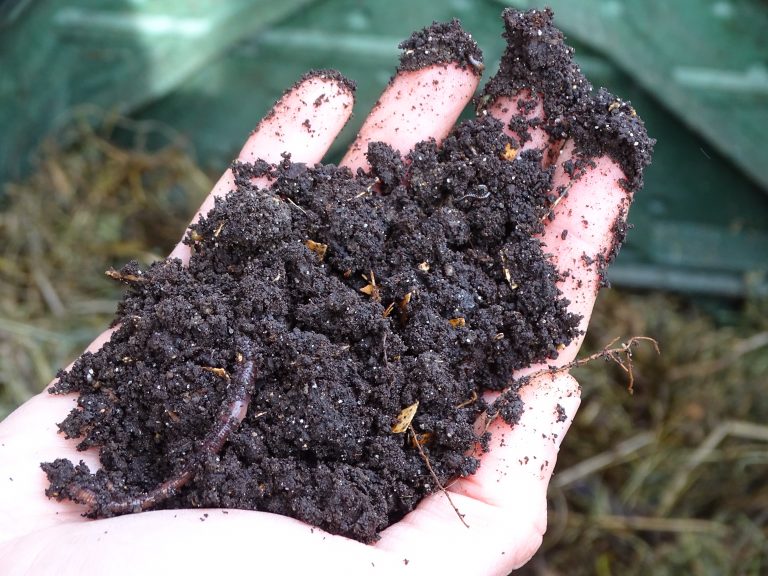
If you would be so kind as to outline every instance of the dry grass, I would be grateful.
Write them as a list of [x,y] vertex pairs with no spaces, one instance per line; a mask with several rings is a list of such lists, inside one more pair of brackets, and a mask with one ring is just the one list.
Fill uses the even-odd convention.
[[[68,127],[45,142],[36,159],[36,170],[26,182],[6,185],[3,205],[0,211],[0,417],[47,384],[57,368],[67,364],[111,320],[120,287],[104,278],[104,270],[134,258],[148,263],[166,253],[179,238],[196,205],[211,186],[208,177],[199,170],[178,137],[151,123],[136,124],[123,118],[98,116],[93,112],[78,114]],[[111,137],[118,129],[128,146],[117,146]],[[161,141],[156,149],[149,151],[147,141]]]
[[610,364],[596,363],[576,371],[583,387],[583,405],[565,442],[550,493],[550,526],[542,551],[523,573],[544,576],[583,574],[702,574],[764,574],[768,567],[768,386],[768,316],[758,302],[729,310],[729,323],[724,326],[690,302],[662,295],[644,295],[607,291],[599,299],[586,350],[597,350],[615,336],[642,334],[658,339],[662,354],[638,347],[634,356],[634,395],[627,394],[625,374]]
[[[663,295],[606,291],[599,300],[584,354],[594,353],[615,338],[645,335],[657,339],[663,353],[658,357],[650,346],[634,348],[634,395],[628,395],[626,373],[611,362],[598,362],[577,370],[584,392],[584,404],[566,441],[551,492],[550,526],[542,551],[522,573],[542,576],[584,574],[759,574],[768,571],[768,417],[768,317],[765,303],[754,302],[728,310],[728,322],[719,322],[693,303]],[[8,187],[0,221],[0,417],[41,388],[109,321],[120,289],[102,276],[105,270],[133,258],[148,262],[168,252],[210,184],[176,138],[151,125],[133,125],[123,120],[105,118],[97,131],[84,119],[75,122],[40,150],[36,172],[25,182]],[[118,126],[133,139],[128,147],[116,146],[109,136]],[[144,143],[149,135],[164,137],[166,145],[150,153]]]

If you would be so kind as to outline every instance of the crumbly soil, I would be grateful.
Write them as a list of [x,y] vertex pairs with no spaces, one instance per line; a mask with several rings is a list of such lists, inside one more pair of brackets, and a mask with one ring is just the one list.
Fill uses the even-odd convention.
[[[573,60],[574,49],[566,44],[563,34],[552,22],[553,12],[549,9],[523,12],[507,8],[502,15],[505,28],[504,37],[507,41],[507,49],[501,60],[499,71],[486,85],[479,101],[480,111],[501,96],[517,96],[522,92],[529,95],[518,103],[520,113],[513,118],[509,125],[525,142],[528,128],[541,126],[554,141],[571,140],[575,145],[576,157],[570,167],[571,174],[576,174],[593,159],[605,155],[616,161],[623,170],[626,178],[621,184],[630,192],[642,188],[643,169],[650,164],[654,140],[649,138],[643,123],[629,103],[615,96],[602,87],[595,91]],[[541,98],[543,102],[545,120],[526,119],[526,112],[534,109]]]
[[444,23],[435,22],[430,26],[415,32],[398,46],[402,51],[397,72],[418,70],[432,65],[443,64],[454,64],[480,75],[484,68],[482,52],[476,42],[463,29],[459,21],[455,19],[450,22]]
[[[222,507],[253,509],[289,515],[334,533],[369,542],[438,487],[419,449],[423,450],[440,482],[474,473],[479,465],[474,420],[486,408],[481,392],[506,388],[514,370],[552,358],[577,335],[579,317],[569,313],[557,286],[558,276],[538,240],[553,200],[552,169],[543,169],[541,152],[509,153],[518,143],[504,134],[499,121],[483,115],[459,125],[441,146],[425,140],[404,158],[383,142],[369,145],[370,172],[357,174],[332,165],[307,166],[290,162],[235,164],[236,187],[190,230],[185,241],[193,249],[188,267],[171,258],[142,271],[134,262],[110,274],[128,286],[114,321],[115,333],[99,352],[84,354],[67,373],[62,371],[52,393],[79,393],[78,405],[59,426],[67,437],[80,439],[79,449],[98,448],[102,467],[93,474],[85,464],[62,459],[42,465],[50,481],[47,496],[86,504],[89,517],[103,517],[155,508]],[[419,31],[406,44],[405,64],[424,41],[441,45],[440,61],[480,62],[475,47],[455,22]],[[539,41],[523,34],[544,12],[504,12],[511,51],[525,51]],[[593,140],[579,140],[584,161],[597,152],[614,154],[617,147],[593,133]],[[521,402],[507,401],[502,415],[513,424],[520,415]],[[637,160],[626,159],[627,186],[638,186]],[[410,428],[396,427],[399,415],[418,402]],[[488,88],[502,94],[511,84],[496,76]],[[603,99],[578,104],[594,116]],[[623,129],[636,118],[627,113],[612,120]],[[570,52],[565,49],[559,67],[571,74]],[[256,176],[269,178],[267,188],[252,184]],[[546,103],[554,88],[542,80]]]

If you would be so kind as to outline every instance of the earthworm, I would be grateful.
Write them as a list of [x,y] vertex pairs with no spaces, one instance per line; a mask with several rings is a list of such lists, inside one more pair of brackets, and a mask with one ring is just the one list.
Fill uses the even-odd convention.
[[246,415],[255,386],[256,374],[254,362],[249,347],[244,353],[239,368],[233,378],[234,384],[229,400],[222,408],[217,417],[215,426],[200,443],[197,457],[188,462],[172,477],[146,493],[117,500],[113,500],[100,504],[98,494],[89,488],[78,488],[70,490],[71,499],[76,502],[90,506],[92,515],[106,517],[144,511],[153,508],[162,502],[173,496],[195,476],[197,466],[202,456],[218,454],[231,434],[240,424]]
[[477,191],[481,191],[485,192],[481,195],[467,194],[455,200],[457,202],[461,201],[467,198],[481,199],[485,199],[490,196],[490,192],[486,186],[482,184],[477,186]]

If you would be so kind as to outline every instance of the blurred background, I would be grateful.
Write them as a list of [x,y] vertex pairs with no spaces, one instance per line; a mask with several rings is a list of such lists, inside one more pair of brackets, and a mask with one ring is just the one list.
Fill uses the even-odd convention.
[[[768,3],[764,0],[649,0],[642,2],[549,0],[557,22],[577,49],[576,59],[591,82],[632,101],[657,143],[655,158],[629,217],[634,229],[609,275],[614,287],[601,293],[584,354],[598,350],[616,337],[649,336],[659,341],[661,355],[641,346],[634,353],[634,395],[628,394],[626,373],[602,362],[578,370],[585,400],[564,446],[550,493],[550,526],[543,548],[522,574],[768,574],[768,171]],[[356,115],[328,159],[336,161],[395,69],[400,40],[429,23],[458,17],[484,50],[489,72],[495,69],[504,46],[500,13],[504,6],[543,7],[527,1],[314,0],[158,0],[72,0],[66,3],[0,0],[0,419],[41,388],[110,321],[121,291],[102,276],[105,269],[135,258],[146,264],[168,253],[198,205],[252,129],[281,93],[310,68],[334,68],[358,82]]]

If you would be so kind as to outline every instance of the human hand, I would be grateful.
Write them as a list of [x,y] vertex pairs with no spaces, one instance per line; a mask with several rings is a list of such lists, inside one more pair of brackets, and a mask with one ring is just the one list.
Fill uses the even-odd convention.
[[[0,423],[0,566],[8,573],[180,573],[236,570],[248,565],[291,573],[333,570],[340,573],[437,573],[504,574],[528,561],[539,546],[546,526],[546,493],[560,444],[579,405],[579,386],[568,373],[552,373],[537,377],[520,392],[526,407],[519,423],[512,428],[497,420],[491,425],[492,439],[477,474],[454,482],[448,489],[469,527],[462,525],[443,493],[432,494],[402,520],[383,531],[377,544],[369,545],[325,533],[290,518],[259,512],[235,510],[161,510],[94,521],[83,519],[80,505],[50,501],[44,495],[47,482],[38,463],[61,457],[86,461],[93,470],[99,466],[96,454],[79,452],[56,432],[55,423],[63,420],[72,407],[72,398],[41,393]],[[631,196],[618,183],[627,176],[608,156],[598,158],[573,182],[564,167],[573,154],[573,144],[552,141],[544,131],[534,128],[522,149],[534,147],[553,152],[556,164],[553,189],[567,185],[569,194],[559,202],[542,238],[558,269],[566,275],[559,285],[573,312],[583,317],[581,328],[585,330],[600,282],[600,270],[591,263],[607,257],[612,249],[615,223],[623,221]],[[479,78],[473,68],[441,64],[398,74],[385,91],[341,164],[354,168],[365,167],[367,142],[384,141],[405,154],[421,139],[444,139],[477,89]],[[353,96],[347,85],[331,76],[311,75],[287,93],[249,138],[238,159],[280,162],[282,151],[290,151],[295,162],[318,163],[352,113]],[[507,124],[518,111],[517,102],[529,96],[525,93],[500,97],[488,104],[487,111]],[[203,214],[234,185],[229,170],[219,181],[199,211]],[[565,365],[576,356],[581,340],[575,340],[550,365]],[[190,247],[180,243],[170,255],[188,260]],[[88,349],[98,349],[111,336],[107,330]],[[542,103],[529,116],[544,117]],[[533,366],[524,372],[530,374],[542,368]],[[251,548],[256,552],[252,561],[246,554]]]

